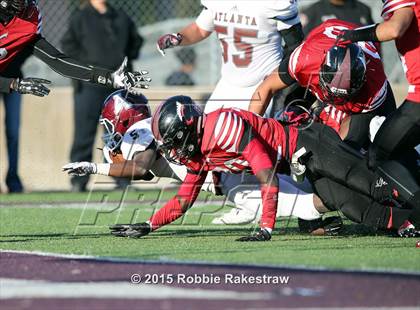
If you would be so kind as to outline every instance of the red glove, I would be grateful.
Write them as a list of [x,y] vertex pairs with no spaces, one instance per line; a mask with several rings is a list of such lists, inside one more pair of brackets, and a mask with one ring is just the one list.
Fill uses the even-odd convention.
[[164,56],[165,56],[165,49],[172,48],[177,46],[181,44],[183,38],[182,34],[176,33],[178,34],[166,34],[160,37],[157,42],[157,47],[160,53]]

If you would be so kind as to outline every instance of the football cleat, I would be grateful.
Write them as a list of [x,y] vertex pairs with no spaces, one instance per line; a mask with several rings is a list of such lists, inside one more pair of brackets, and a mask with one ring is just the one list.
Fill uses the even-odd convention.
[[398,236],[403,238],[407,238],[416,237],[420,236],[420,231],[415,229],[415,227],[410,221],[406,220],[400,227],[397,232]]
[[271,240],[271,233],[267,230],[263,228],[260,228],[257,232],[248,236],[241,237],[237,239],[236,240],[236,241],[243,242],[254,242],[267,241]]

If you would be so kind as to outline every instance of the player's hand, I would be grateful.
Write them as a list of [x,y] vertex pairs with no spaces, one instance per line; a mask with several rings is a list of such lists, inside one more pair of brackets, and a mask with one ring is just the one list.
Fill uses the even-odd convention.
[[50,91],[44,84],[51,84],[51,81],[45,79],[35,78],[23,78],[21,79],[19,78],[14,80],[11,86],[11,88],[21,94],[31,94],[36,96],[43,97],[48,95]]
[[271,233],[266,230],[267,229],[260,228],[258,232],[253,234],[236,239],[236,241],[243,242],[266,241],[269,241],[271,238]]
[[128,58],[126,57],[121,65],[118,70],[117,70],[111,74],[111,80],[112,86],[116,89],[124,89],[131,93],[135,95],[140,95],[141,93],[140,89],[145,89],[149,88],[149,82],[151,82],[151,78],[147,77],[148,71],[132,72],[128,72],[127,69]]
[[145,222],[146,223],[128,224],[120,224],[114,225],[109,227],[110,230],[112,235],[119,237],[123,237],[138,238],[142,237],[148,234],[152,231],[150,224]]
[[342,30],[337,37],[335,45],[339,46],[340,47],[344,47],[352,43],[351,39],[352,31],[350,30]]
[[157,42],[157,46],[158,50],[162,55],[163,56],[165,56],[165,49],[172,48],[177,46],[181,44],[183,38],[182,34],[176,33],[178,34],[166,34],[160,37]]
[[75,162],[73,163],[69,163],[62,167],[62,171],[66,172],[71,176],[84,176],[97,173],[97,166],[95,163],[87,162]]

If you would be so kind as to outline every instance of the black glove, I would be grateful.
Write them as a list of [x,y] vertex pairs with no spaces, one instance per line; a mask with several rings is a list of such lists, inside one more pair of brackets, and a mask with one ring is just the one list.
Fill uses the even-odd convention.
[[271,238],[271,233],[269,232],[265,229],[260,228],[258,232],[253,234],[236,239],[236,241],[243,242],[266,241],[269,241]]
[[152,231],[152,229],[149,223],[137,223],[135,224],[119,224],[111,226],[108,228],[111,230],[111,234],[118,237],[124,237],[139,238],[148,234]]
[[51,84],[51,81],[45,79],[35,78],[25,78],[21,79],[17,78],[19,79],[14,80],[11,86],[11,89],[21,94],[30,94],[42,97],[46,96],[49,94],[50,90],[45,86],[42,84]]
[[332,216],[321,220],[321,218],[309,221],[298,218],[298,223],[299,229],[301,233],[306,233],[317,236],[334,236],[338,235],[342,228],[343,224],[341,217],[337,216]]

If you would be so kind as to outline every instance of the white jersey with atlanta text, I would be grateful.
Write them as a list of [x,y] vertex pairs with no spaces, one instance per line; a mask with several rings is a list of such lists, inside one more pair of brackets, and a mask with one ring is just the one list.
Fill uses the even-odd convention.
[[283,55],[281,43],[281,37],[279,31],[287,29],[299,22],[297,0],[278,0],[268,1],[262,0],[258,1],[202,0],[203,10],[195,22],[200,28],[210,32],[216,32],[222,48],[222,79],[226,79],[230,84],[241,87],[248,87],[256,85],[260,82],[278,66]]

